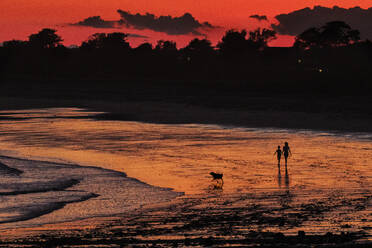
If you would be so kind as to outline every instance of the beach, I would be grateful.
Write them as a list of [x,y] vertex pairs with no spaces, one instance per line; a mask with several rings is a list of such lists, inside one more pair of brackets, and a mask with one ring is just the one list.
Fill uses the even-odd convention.
[[[20,170],[25,170],[24,160],[36,164],[41,169],[50,165],[65,168],[84,171],[88,170],[95,171],[93,177],[87,172],[81,182],[54,190],[60,194],[72,191],[96,196],[78,203],[70,202],[52,213],[4,227],[2,231],[2,244],[46,246],[53,245],[79,246],[88,245],[122,245],[203,246],[258,245],[265,244],[269,246],[310,245],[346,246],[351,244],[368,247],[372,220],[370,212],[372,194],[370,190],[371,176],[369,171],[371,143],[371,134],[363,132],[317,131],[305,129],[254,128],[227,125],[195,124],[162,124],[117,120],[102,118],[106,113],[75,108],[49,108],[44,109],[1,111],[1,162]],[[288,140],[294,155],[290,158],[288,168],[283,165],[279,169],[273,154],[277,145],[281,145]],[[99,180],[106,184],[106,191],[99,187],[84,186],[84,180],[109,173],[110,176]],[[209,174],[212,170],[224,174],[224,185],[222,189],[217,189]],[[131,191],[138,200],[138,206],[127,196],[129,185],[136,185]],[[93,209],[97,212],[87,211],[79,212],[79,209]],[[73,217],[66,218],[65,210]],[[159,196],[152,199],[151,193]],[[102,207],[94,208],[95,203]],[[115,186],[109,186],[111,180]],[[156,192],[164,192],[163,196]]]
[[170,3],[108,0],[101,5],[80,0],[41,4],[45,1],[1,0],[6,10],[3,26],[7,28],[0,35],[0,97],[0,247],[236,247],[325,248],[372,247],[372,86],[371,82],[372,34],[366,28],[372,9],[360,2],[331,7],[331,0],[324,6],[314,3],[314,8],[304,1],[272,3],[217,1],[174,1]]

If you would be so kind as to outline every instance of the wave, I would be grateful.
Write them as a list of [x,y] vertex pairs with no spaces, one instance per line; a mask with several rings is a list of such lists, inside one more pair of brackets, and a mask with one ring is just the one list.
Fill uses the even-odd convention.
[[23,173],[24,172],[20,170],[15,168],[10,167],[5,164],[0,162],[0,173],[2,174],[19,175]]
[[16,167],[17,176],[4,176],[0,183],[0,230],[10,228],[27,227],[71,221],[100,216],[111,216],[129,212],[144,206],[171,200],[183,194],[167,188],[152,186],[133,178],[128,177],[124,172],[110,170],[94,166],[81,166],[75,163],[44,161],[0,155],[0,159],[4,166],[0,166],[5,171],[9,172]]
[[[55,202],[51,202],[46,204],[38,205],[27,206],[23,206],[21,213],[17,216],[12,216],[0,221],[0,224],[16,222],[29,220],[32,219],[51,213],[64,207],[68,204],[73,203],[82,202],[90,199],[93,198],[99,197],[99,194],[89,193],[88,194],[78,197],[80,198],[70,200]],[[1,210],[4,211],[4,209]]]
[[16,195],[23,194],[38,193],[42,193],[54,191],[61,191],[71,187],[81,182],[79,181],[81,180],[73,179],[68,179],[66,180],[57,180],[41,182],[21,183],[13,183],[9,185],[5,184],[0,184],[0,196],[3,195]]

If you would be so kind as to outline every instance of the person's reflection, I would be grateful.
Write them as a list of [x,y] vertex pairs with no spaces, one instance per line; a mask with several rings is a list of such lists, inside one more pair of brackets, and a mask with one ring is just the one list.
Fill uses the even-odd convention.
[[[292,201],[293,196],[290,192],[290,180],[288,171],[286,168],[284,178],[282,178],[280,170],[278,170],[278,187],[281,188],[283,188],[282,187],[283,182],[285,186],[285,190],[281,195],[280,199],[280,203],[283,207],[287,208]],[[284,182],[282,181],[283,179],[284,181]]]
[[289,192],[289,182],[290,184],[288,171],[286,168],[285,173],[285,185],[288,192]]
[[[290,182],[288,170],[286,168],[285,173],[284,180],[284,184],[287,190],[289,190]],[[281,188],[282,184],[282,179],[283,181],[280,169],[278,169],[278,187]]]

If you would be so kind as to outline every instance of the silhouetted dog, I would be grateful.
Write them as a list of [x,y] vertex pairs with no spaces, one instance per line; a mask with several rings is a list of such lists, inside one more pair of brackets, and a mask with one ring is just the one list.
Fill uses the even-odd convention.
[[221,174],[213,172],[210,172],[210,174],[213,178],[213,180],[221,180],[223,186],[224,182],[223,180],[223,176],[222,172]]

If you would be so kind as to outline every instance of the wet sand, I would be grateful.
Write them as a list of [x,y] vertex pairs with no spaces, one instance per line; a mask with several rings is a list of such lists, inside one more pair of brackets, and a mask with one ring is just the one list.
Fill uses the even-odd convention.
[[[372,147],[371,136],[367,133],[357,134],[270,129],[252,129],[207,125],[167,125],[68,118],[58,117],[21,121],[7,119],[0,127],[2,133],[1,150],[11,151],[16,144],[18,154],[22,155],[65,160],[84,165],[92,165],[124,172],[130,176],[152,185],[172,188],[176,191],[185,192],[185,196],[159,206],[147,206],[134,212],[107,219],[93,219],[69,224],[64,224],[20,230],[10,230],[2,235],[10,237],[10,243],[22,245],[32,244],[44,246],[61,244],[70,245],[135,245],[192,246],[268,245],[285,247],[299,245],[325,244],[332,246],[346,247],[351,244],[369,247],[363,243],[369,240],[372,228],[371,201],[372,197],[371,184],[372,177],[369,167],[372,161],[370,154]],[[279,172],[273,154],[277,145],[281,145],[285,140],[289,142],[293,153],[287,171],[283,165]],[[222,190],[216,189],[209,175],[210,170],[224,173],[225,184]]]

